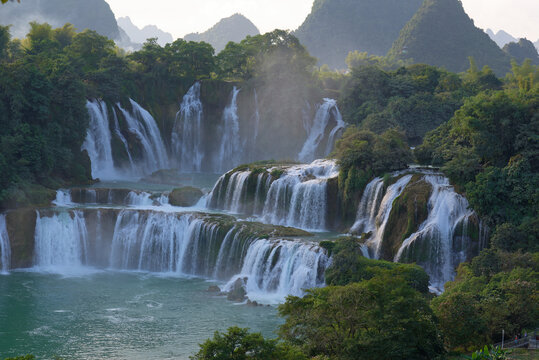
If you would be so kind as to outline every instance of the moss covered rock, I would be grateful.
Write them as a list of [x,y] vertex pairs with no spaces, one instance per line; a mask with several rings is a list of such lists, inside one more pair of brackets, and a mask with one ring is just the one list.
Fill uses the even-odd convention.
[[169,198],[169,203],[174,206],[187,207],[194,206],[200,199],[204,195],[200,189],[192,187],[183,187],[175,189],[170,193]]
[[35,209],[27,208],[29,209],[20,209],[11,211],[6,214],[6,224],[11,246],[11,268],[27,268],[33,266],[34,250],[34,238],[37,215]]
[[393,203],[392,210],[387,223],[386,228],[381,246],[381,258],[387,260],[392,261],[397,253],[403,242],[407,238],[419,229],[419,226],[428,218],[428,204],[430,196],[432,192],[432,186],[424,180],[422,175],[416,173],[409,184],[398,198]]

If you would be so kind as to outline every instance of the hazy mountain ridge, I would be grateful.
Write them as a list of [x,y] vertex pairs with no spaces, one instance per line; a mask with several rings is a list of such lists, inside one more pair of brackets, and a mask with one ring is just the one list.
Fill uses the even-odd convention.
[[488,29],[484,32],[486,32],[492,40],[496,42],[499,47],[502,48],[507,44],[511,42],[516,42],[519,40],[513,36],[505,31],[504,30],[500,30],[494,34],[494,30]]
[[260,34],[259,30],[251,21],[241,14],[235,14],[229,17],[221,19],[220,21],[211,28],[202,33],[194,33],[188,34],[183,38],[187,41],[192,41],[199,42],[203,41],[212,45],[217,53],[224,49],[227,43],[231,41],[235,42],[239,42],[248,36],[252,36]]
[[117,19],[118,26],[122,28],[128,35],[132,42],[142,44],[149,38],[157,38],[160,45],[163,46],[174,41],[173,36],[169,33],[162,30],[154,25],[147,25],[142,28],[140,28],[133,24],[130,18],[128,17],[121,17]]
[[67,23],[72,23],[79,32],[85,29],[90,29],[115,40],[121,40],[121,35],[115,17],[108,3],[104,0],[25,0],[19,3],[17,2],[9,2],[3,5],[0,14],[0,24],[5,25],[13,25],[11,30],[12,36],[21,38],[25,36],[29,28],[29,22],[33,21],[49,23],[55,27],[59,27]]
[[405,26],[388,54],[392,57],[405,60],[411,59],[416,63],[424,63],[443,67],[454,72],[463,72],[469,67],[469,57],[473,57],[480,68],[488,64],[499,76],[503,76],[510,68],[509,58],[485,32],[475,26],[473,20],[466,14],[460,1],[456,0],[425,0],[422,6],[414,16]]
[[385,55],[399,35],[400,30],[421,6],[422,0],[316,0],[313,5],[312,10],[302,25],[294,33],[306,47],[312,55],[318,57],[320,64],[327,64],[333,68],[346,68],[345,59],[349,52],[357,50],[377,55]]
[[537,50],[532,42],[526,39],[522,38],[517,42],[511,42],[505,45],[503,49],[509,56],[515,59],[518,63],[522,63],[526,59],[530,59],[534,65],[539,65],[539,55]]

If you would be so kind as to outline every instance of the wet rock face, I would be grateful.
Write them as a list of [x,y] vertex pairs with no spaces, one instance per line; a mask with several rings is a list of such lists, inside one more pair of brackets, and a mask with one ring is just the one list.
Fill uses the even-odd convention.
[[238,278],[234,283],[232,288],[231,290],[227,295],[227,299],[230,301],[238,302],[242,302],[246,300],[246,292],[245,285],[247,281],[247,278]]
[[11,211],[6,214],[6,225],[11,244],[11,268],[24,268],[31,267],[33,263],[34,251],[34,235],[37,215],[35,209],[19,209],[17,210]]
[[187,207],[194,206],[200,199],[204,195],[200,189],[192,187],[183,187],[181,188],[175,189],[170,193],[169,198],[169,203],[174,206]]

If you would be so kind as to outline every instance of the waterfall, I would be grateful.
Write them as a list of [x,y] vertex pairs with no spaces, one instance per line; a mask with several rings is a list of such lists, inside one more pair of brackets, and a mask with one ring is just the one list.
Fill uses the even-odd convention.
[[371,237],[367,242],[368,246],[373,250],[375,258],[379,258],[381,245],[386,225],[389,218],[394,200],[400,196],[412,178],[412,175],[404,175],[394,185],[389,186],[381,202],[375,222],[376,226]]
[[317,245],[313,243],[282,240],[274,240],[258,239],[252,243],[247,252],[240,274],[233,277],[225,287],[229,292],[237,279],[247,278],[246,289],[248,297],[252,300],[266,300],[270,298],[281,301],[288,295],[302,296],[305,289],[325,286],[324,273],[330,262],[325,252]]
[[[298,159],[303,162],[308,162],[312,161],[318,156],[328,156],[332,150],[337,136],[345,127],[345,123],[337,106],[336,100],[325,98],[323,104],[319,106],[315,116],[311,124],[306,128],[307,132],[307,138],[298,156]],[[332,117],[337,124],[332,129],[329,134],[326,141],[325,147],[322,153],[319,148],[325,138],[326,130]]]
[[[209,208],[226,210],[231,212],[252,215],[260,215],[261,220],[267,223],[279,225],[291,226],[314,231],[325,231],[327,227],[326,221],[327,213],[327,180],[338,176],[338,168],[335,162],[330,160],[317,160],[310,164],[292,166],[285,168],[272,168],[253,174],[251,170],[230,172],[222,176],[217,182],[209,197],[208,204]],[[271,175],[272,170],[280,170],[284,172],[277,178]]]
[[130,99],[133,112],[126,111],[118,102],[117,106],[124,116],[127,123],[129,131],[134,134],[140,142],[144,150],[143,159],[143,163],[138,165],[141,169],[143,173],[150,173],[160,169],[164,169],[168,167],[168,158],[164,144],[158,127],[154,119],[149,112],[144,109],[136,102]]
[[53,215],[52,217],[42,216],[38,211],[37,215],[35,233],[35,264],[37,268],[52,272],[60,272],[69,271],[87,264],[88,248],[88,235],[84,217],[81,211],[66,212],[64,211]]
[[184,97],[177,114],[172,133],[172,148],[178,158],[180,171],[189,172],[200,172],[202,169],[202,161],[204,157],[203,138],[204,131],[202,122],[203,116],[203,107],[200,98],[200,83],[196,82],[189,90]]
[[242,146],[240,137],[239,118],[237,113],[238,109],[237,102],[237,97],[240,91],[241,90],[234,86],[232,92],[230,104],[225,108],[223,113],[222,134],[221,142],[218,155],[216,158],[215,170],[221,173],[240,164],[242,151]]
[[383,188],[383,178],[376,178],[367,185],[364,191],[359,205],[355,222],[349,232],[359,234],[368,233],[376,230],[376,217],[382,196]]
[[[428,217],[416,233],[405,239],[395,257],[395,262],[404,259],[404,253],[414,245],[421,246],[420,242],[428,242],[428,247],[427,261],[420,262],[430,276],[432,288],[443,290],[443,285],[454,278],[454,268],[460,263],[466,261],[466,253],[454,251],[454,238],[455,230],[460,224],[463,233],[467,233],[468,220],[473,213],[469,208],[467,200],[462,196],[455,192],[448,179],[440,175],[427,175],[423,178],[432,185],[433,191],[429,200],[429,212]],[[460,244],[461,249],[466,247]]]
[[111,135],[109,127],[108,115],[106,103],[100,100],[96,100],[92,102],[88,101],[86,106],[90,116],[89,126],[86,138],[81,149],[86,150],[91,161],[92,175],[94,178],[111,179],[117,176],[114,166],[111,144]]
[[131,172],[135,173],[136,169],[135,164],[131,154],[127,140],[121,132],[119,124],[118,117],[115,111],[113,112],[114,118],[114,132],[115,134],[120,140],[124,146],[125,151],[128,157],[130,164]]
[[3,213],[0,217],[0,274],[7,274],[10,268],[11,252],[11,248],[8,234],[6,224],[6,219]]
[[334,161],[328,160],[315,160],[312,164],[293,166],[289,168],[277,179],[272,182],[268,191],[261,218],[268,223],[295,227],[315,231],[326,231],[327,201],[327,180],[338,176],[338,169]]
[[127,196],[126,201],[126,205],[133,206],[150,206],[154,205],[154,201],[151,198],[151,194],[146,192],[140,192],[130,191]]
[[72,206],[74,204],[73,203],[70,190],[62,189],[58,190],[57,189],[56,197],[54,201],[52,203],[57,206],[62,207]]

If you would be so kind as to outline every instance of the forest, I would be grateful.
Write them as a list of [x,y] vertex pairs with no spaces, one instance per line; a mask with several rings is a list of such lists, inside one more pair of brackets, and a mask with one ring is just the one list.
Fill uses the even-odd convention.
[[243,86],[260,86],[282,80],[293,83],[304,91],[336,96],[347,128],[330,156],[339,163],[338,191],[342,200],[342,218],[353,220],[357,199],[370,181],[413,164],[440,169],[490,229],[488,245],[476,258],[459,266],[455,280],[446,284],[443,294],[430,294],[428,276],[420,266],[364,258],[360,245],[365,238],[348,236],[320,243],[334,259],[325,274],[326,287],[308,290],[303,298],[291,296],[277,310],[284,321],[275,340],[239,327],[220,332],[202,344],[194,359],[436,359],[467,353],[501,341],[502,330],[510,337],[535,330],[539,324],[539,91],[539,67],[526,60],[520,63],[513,61],[511,71],[501,79],[487,66],[479,69],[472,57],[467,71],[455,73],[436,67],[355,52],[347,57],[348,73],[333,72],[327,67],[316,67],[316,60],[292,33],[281,30],[249,37],[238,43],[231,42],[217,55],[210,44],[177,40],[163,47],[150,38],[139,52],[126,53],[105,37],[89,29],[78,33],[71,24],[56,29],[47,24],[34,23],[25,40],[11,39],[9,27],[0,27],[0,204],[3,209],[44,205],[53,200],[58,188],[93,183],[88,154],[81,149],[90,121],[85,101],[97,98],[127,104],[132,97],[151,109],[164,100],[173,101],[196,81],[212,84],[228,83]]

